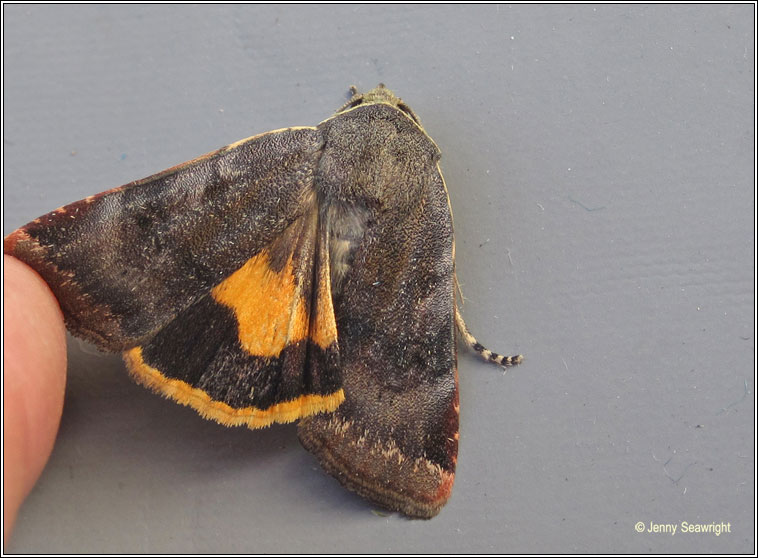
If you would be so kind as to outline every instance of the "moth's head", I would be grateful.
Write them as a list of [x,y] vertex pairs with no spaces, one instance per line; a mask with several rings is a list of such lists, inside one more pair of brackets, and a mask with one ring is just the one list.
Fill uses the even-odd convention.
[[351,86],[350,90],[352,95],[351,99],[342,107],[336,112],[338,114],[362,105],[384,103],[396,108],[404,113],[420,126],[420,121],[413,111],[407,105],[381,82],[377,87],[365,93],[360,93],[355,86]]

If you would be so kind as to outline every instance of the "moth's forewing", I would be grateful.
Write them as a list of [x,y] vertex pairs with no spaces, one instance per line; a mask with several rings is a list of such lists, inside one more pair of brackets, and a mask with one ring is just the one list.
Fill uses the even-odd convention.
[[[432,517],[448,499],[454,478],[458,436],[458,399],[454,327],[453,228],[447,193],[438,166],[439,150],[415,121],[393,105],[381,103],[358,107],[333,117],[319,126],[326,140],[319,178],[327,193],[323,202],[339,209],[330,212],[330,230],[338,231],[354,244],[348,255],[333,250],[333,260],[350,258],[349,269],[333,293],[339,340],[341,369],[346,400],[333,414],[320,414],[300,421],[300,439],[328,471],[349,488],[380,505],[414,516]],[[332,235],[332,242],[340,242],[340,235]]]

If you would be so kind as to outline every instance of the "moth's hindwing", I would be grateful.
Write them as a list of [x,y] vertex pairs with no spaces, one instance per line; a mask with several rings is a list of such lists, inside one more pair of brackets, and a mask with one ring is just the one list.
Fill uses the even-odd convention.
[[254,428],[277,422],[289,422],[317,412],[334,410],[344,399],[340,381],[336,326],[330,292],[328,259],[321,257],[318,229],[318,207],[314,202],[309,210],[294,222],[270,245],[248,260],[242,267],[181,313],[145,344],[125,352],[125,360],[133,376],[141,383],[195,409],[202,415],[229,426],[244,425]]

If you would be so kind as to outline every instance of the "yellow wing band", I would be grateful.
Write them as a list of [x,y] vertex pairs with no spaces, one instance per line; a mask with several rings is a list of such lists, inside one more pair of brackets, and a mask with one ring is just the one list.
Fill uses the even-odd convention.
[[168,378],[159,371],[144,362],[141,347],[136,347],[124,353],[123,357],[131,374],[138,382],[170,399],[194,409],[205,418],[214,420],[226,426],[239,426],[244,425],[252,429],[264,427],[276,422],[283,423],[291,422],[316,413],[333,411],[344,401],[345,395],[342,389],[328,395],[304,394],[292,400],[276,404],[266,409],[259,409],[255,407],[235,408],[223,402],[213,399],[204,391],[181,380]]

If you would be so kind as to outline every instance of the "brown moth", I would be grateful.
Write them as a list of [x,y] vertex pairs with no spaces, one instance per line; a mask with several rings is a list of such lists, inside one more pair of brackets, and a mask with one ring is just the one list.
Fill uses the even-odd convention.
[[354,90],[349,102],[317,127],[291,127],[257,135],[157,174],[59,208],[7,236],[3,251],[27,263],[45,279],[58,299],[70,331],[107,351],[121,352],[135,380],[223,425],[258,427],[297,420],[300,441],[341,484],[381,506],[425,519],[436,515],[450,496],[456,468],[459,421],[456,336],[486,359],[504,366],[520,363],[522,356],[504,357],[483,348],[467,330],[457,306],[452,217],[446,187],[439,168],[440,151],[411,109],[382,84],[363,95]]

